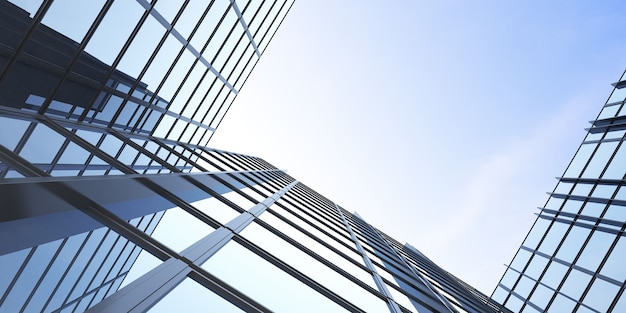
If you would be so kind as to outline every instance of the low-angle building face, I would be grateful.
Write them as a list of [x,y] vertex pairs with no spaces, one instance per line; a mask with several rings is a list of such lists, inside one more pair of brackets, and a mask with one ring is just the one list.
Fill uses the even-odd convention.
[[555,312],[623,310],[624,301],[619,302],[624,286],[623,208],[626,198],[620,188],[626,168],[621,143],[625,127],[620,114],[625,95],[620,82],[599,116],[495,292],[492,299],[445,271],[410,244],[403,244],[261,158],[205,147],[294,1],[167,1],[127,0],[105,1],[0,1],[0,269],[0,312],[193,312],[511,312],[549,309]]
[[508,268],[493,295],[493,299],[513,311],[530,312],[626,312],[626,298],[623,294],[626,280],[626,241],[624,234],[626,219],[626,189],[623,185],[626,172],[626,146],[622,142],[626,128],[626,110],[624,106],[626,77],[622,76],[597,118],[593,121],[583,142],[543,208],[541,208],[536,221]]

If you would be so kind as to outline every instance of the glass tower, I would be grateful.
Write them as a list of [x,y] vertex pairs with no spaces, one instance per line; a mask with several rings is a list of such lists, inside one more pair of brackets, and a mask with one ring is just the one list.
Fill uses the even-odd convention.
[[624,235],[626,224],[626,187],[624,183],[626,171],[626,146],[623,141],[626,130],[626,109],[624,104],[626,96],[626,78],[624,74],[617,83],[613,84],[615,88],[595,121],[591,121],[591,126],[580,147],[543,208],[539,208],[538,218],[506,271],[493,295],[493,299],[505,305],[508,309],[519,312],[626,312],[626,298],[624,292],[626,277],[626,239]]
[[[293,1],[167,1],[123,0],[71,1],[67,0],[21,1],[0,0],[0,266],[0,312],[83,312],[133,280],[127,273],[139,255],[145,260],[165,260],[177,254],[165,239],[150,236],[166,211],[169,217],[181,212],[194,217],[208,229],[216,228],[224,217],[243,211],[232,199],[243,196],[233,193],[257,183],[231,173],[216,173],[224,170],[211,155],[221,153],[205,146],[291,6]],[[258,175],[263,182],[281,184],[290,179],[259,158],[230,153],[229,157],[248,171],[245,175]]]

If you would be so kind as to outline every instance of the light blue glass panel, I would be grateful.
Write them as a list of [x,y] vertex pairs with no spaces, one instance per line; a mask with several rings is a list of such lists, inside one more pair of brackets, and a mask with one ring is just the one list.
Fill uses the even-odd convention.
[[521,308],[524,303],[523,301],[513,295],[511,296],[510,296],[508,300],[505,304],[505,307],[509,309],[513,312],[519,312]]
[[80,43],[104,4],[103,0],[95,1],[82,1],[78,2],[71,0],[55,0],[42,20],[43,24],[68,37],[76,42]]
[[563,279],[568,269],[568,267],[558,262],[552,261],[548,267],[544,275],[541,280],[541,282],[554,289],[556,289]]
[[588,178],[597,178],[604,169],[609,159],[614,152],[617,146],[617,142],[604,142],[600,143],[599,147],[593,156],[586,168],[581,177]]
[[31,18],[35,15],[41,4],[40,0],[34,1],[36,0],[10,0],[8,1],[18,6],[23,9],[29,13]]
[[571,213],[573,213],[577,214],[580,210],[583,204],[583,202],[578,200],[570,199],[569,199],[564,203],[566,204],[562,207],[561,211]]
[[[154,92],[164,78],[167,71],[173,63],[176,57],[182,48],[182,44],[176,38],[171,35],[169,35],[147,70],[141,81],[149,86],[146,88]],[[163,94],[159,93],[160,97]],[[159,4],[163,2],[158,2]]]
[[205,10],[207,6],[208,2],[201,0],[191,0],[188,4],[175,26],[175,28],[183,37],[187,39],[191,33],[193,29],[197,24],[202,14]]
[[156,267],[163,262],[157,258],[144,250],[140,250],[139,255],[127,274],[119,288],[121,289],[146,273]]
[[187,74],[196,58],[192,53],[187,50],[185,50],[179,59],[176,63],[171,73],[168,77],[163,85],[163,87],[159,90],[158,95],[165,100],[170,102],[175,93],[181,85],[183,80]]
[[596,146],[596,144],[582,144],[571,163],[567,169],[563,176],[566,177],[578,177],[589,158]]
[[528,266],[524,272],[526,275],[534,279],[538,279],[539,277],[542,273],[546,266],[549,260],[539,255],[535,254],[532,259]]
[[[554,294],[554,291],[553,291],[542,285],[537,285],[537,287],[530,298],[530,302],[531,302],[535,305],[541,308],[545,308],[548,303]],[[525,306],[528,307],[530,306]]]
[[0,297],[5,293],[9,285],[15,276],[17,272],[22,265],[31,249],[29,248],[18,251],[0,256],[0,268],[2,268],[3,273],[0,277]]
[[626,207],[613,204],[607,208],[607,210],[603,218],[610,220],[618,221],[621,222],[626,221]]
[[616,187],[616,185],[597,185],[593,192],[591,196],[594,197],[601,198],[610,199],[615,191]]
[[37,246],[36,250],[10,291],[7,298],[5,300],[0,306],[1,312],[18,312],[26,302],[27,299],[34,287],[41,278],[46,268],[62,242],[62,239]]
[[250,73],[256,64],[259,59],[256,55],[252,49],[252,61],[248,56],[244,56],[241,64],[246,67],[240,70],[238,66],[237,72],[235,76],[230,78],[230,81],[235,80],[233,85],[235,89],[240,90],[243,85],[247,79]]
[[591,190],[594,185],[593,184],[578,183],[575,187],[571,194],[576,195],[584,196],[588,196]]
[[564,199],[562,198],[550,197],[545,206],[546,209],[557,210],[559,210],[564,201]]
[[165,28],[150,15],[143,24],[124,55],[124,56],[117,67],[117,69],[136,79],[148,60],[149,56],[155,51],[157,45],[165,33]]
[[30,123],[22,120],[0,117],[0,144],[11,150],[14,149],[24,133],[26,129]]
[[239,215],[239,213],[227,205],[215,198],[211,197],[191,203],[191,205],[208,215],[212,218],[223,224],[228,222]]
[[609,179],[622,179],[626,173],[626,144],[622,144],[605,172],[602,177]]
[[577,303],[560,294],[557,294],[556,298],[550,306],[547,312],[556,313],[569,312],[573,312],[573,310],[576,304]]
[[118,54],[139,20],[141,16],[145,11],[136,1],[115,1],[109,9],[106,15],[91,39],[88,44],[85,50],[106,64],[111,65]]
[[519,273],[510,269],[507,269],[500,283],[504,286],[510,289],[512,289],[514,284],[515,284],[520,275]]
[[593,233],[590,239],[576,263],[577,265],[587,269],[591,271],[595,271],[606,254],[609,248],[615,239],[615,235],[596,230]]
[[194,243],[211,233],[214,229],[182,209],[177,207],[177,208],[168,209],[165,213],[159,224],[152,235],[152,237],[178,252],[182,251]]
[[42,311],[45,303],[51,295],[53,290],[61,280],[63,275],[73,259],[87,235],[87,233],[82,233],[68,238],[60,253],[46,275],[34,294],[27,308],[27,311]]
[[626,266],[624,266],[624,260],[626,260],[626,238],[620,236],[619,240],[601,269],[600,273],[606,276],[616,280],[622,282],[626,280]]
[[20,153],[21,156],[32,163],[39,163],[50,164],[57,153],[58,153],[61,146],[65,140],[65,138],[53,130],[42,124],[38,124],[33,132],[28,139],[26,144]]
[[[344,311],[341,307],[266,261],[235,242],[231,241],[207,261],[201,267],[275,312],[327,312]],[[381,300],[383,307],[374,305],[368,309],[378,312],[385,312],[386,306]],[[266,238],[267,245],[274,245],[272,238]],[[268,288],[267,282],[272,282],[272,288]]]
[[[201,62],[197,62],[194,67],[191,73],[178,93],[175,98],[170,104],[169,110],[179,114],[181,114],[183,109],[188,102],[192,92],[199,84],[200,80],[203,76],[208,70]],[[211,80],[215,77],[212,75],[206,75],[205,79]]]
[[570,231],[555,257],[567,262],[572,263],[574,259],[579,252],[583,244],[589,235],[591,229],[583,228],[585,227],[574,226]]
[[217,128],[223,117],[225,115],[229,108],[232,102],[236,96],[234,93],[229,93],[227,98],[224,102],[224,104],[220,107],[219,111],[209,126],[213,128]]
[[572,269],[565,281],[560,289],[560,292],[574,299],[578,300],[587,286],[591,278],[591,276],[578,270]]
[[536,282],[533,280],[525,276],[522,276],[515,287],[514,290],[517,294],[524,298],[527,298],[531,290],[534,286]]
[[[202,55],[212,66],[218,70],[220,70],[226,58],[227,57],[222,56],[219,61],[216,61],[218,50],[220,55],[229,54],[234,46],[234,44],[243,31],[240,25],[236,32],[233,32],[229,38],[229,33],[235,24],[239,24],[236,13],[230,8],[225,18],[222,21],[206,49]],[[221,48],[221,46],[226,43],[229,48]],[[238,38],[232,43],[234,37]]]
[[526,250],[522,249],[520,249],[513,260],[510,265],[510,267],[519,271],[522,271],[523,269],[526,265],[532,254]]
[[211,312],[222,312],[226,313],[235,312],[244,312],[231,303],[212,292],[188,277],[183,282],[178,285],[154,306],[147,312],[154,313],[161,312],[165,313],[178,312],[193,312],[198,311],[201,307]]
[[[276,18],[272,19],[268,18],[264,24],[262,25],[258,35],[255,35],[256,40],[260,50],[262,54],[263,53],[277,29],[280,24],[287,13],[293,1],[288,0],[284,2],[278,2],[275,7],[275,9],[269,14],[277,14]],[[264,27],[270,27],[265,35]],[[262,40],[261,38],[259,42],[259,35],[263,35]],[[268,23],[273,22],[270,24]]]
[[613,117],[615,116],[617,112],[620,107],[620,105],[612,105],[614,106],[604,107],[598,117],[598,119],[603,119]]
[[167,1],[161,1],[157,2],[154,6],[154,10],[156,10],[165,20],[171,24],[174,18],[182,6],[185,1],[183,0],[171,0]]
[[503,303],[506,297],[509,293],[500,286],[498,286],[494,292],[491,298],[494,300],[499,303]]
[[211,7],[209,11],[202,21],[198,30],[190,41],[190,44],[194,47],[199,51],[203,48],[210,36],[212,35],[213,31],[217,26],[221,19],[223,14],[229,9],[230,4],[230,0],[218,0],[213,2]]
[[609,98],[607,102],[607,103],[611,103],[619,101],[623,101],[626,96],[626,88],[618,89],[617,88],[613,90],[613,92]]
[[554,222],[543,241],[538,250],[549,255],[553,254],[558,244],[560,243],[564,236],[565,232],[569,226],[565,224],[558,222]]
[[587,293],[583,300],[583,304],[584,304],[600,312],[607,312],[608,309],[620,288],[613,284],[603,280],[597,277],[592,284],[590,289]]
[[622,294],[616,304],[612,312],[626,312],[626,293],[622,293]]
[[581,212],[582,215],[594,217],[599,217],[602,213],[607,205],[603,203],[587,202]]
[[[371,287],[377,289],[371,274],[358,267],[343,257],[337,254],[306,235],[274,217],[270,214],[263,214],[262,219],[280,231],[312,251],[354,276]],[[262,238],[271,237],[275,236],[271,232],[260,226],[255,224],[251,224],[241,233],[248,238]]]

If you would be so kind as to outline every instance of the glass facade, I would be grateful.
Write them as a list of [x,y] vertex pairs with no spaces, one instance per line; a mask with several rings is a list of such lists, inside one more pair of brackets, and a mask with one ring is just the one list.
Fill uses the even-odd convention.
[[[292,1],[192,1],[101,0],[80,2],[63,0],[26,1],[0,0],[0,198],[0,312],[83,312],[143,275],[137,270],[130,271],[136,261],[157,266],[171,259],[185,259],[179,255],[187,247],[242,213],[263,197],[242,193],[247,188],[282,188],[292,179],[259,158],[210,149],[205,146],[292,5]],[[180,220],[175,236],[167,232],[167,220]]]
[[626,146],[623,141],[626,130],[626,109],[624,104],[626,96],[626,78],[624,74],[616,84],[611,95],[590,128],[583,142],[543,208],[541,208],[536,221],[502,278],[492,297],[510,310],[520,312],[626,312],[626,297],[624,293],[626,277],[626,239],[624,235],[626,224],[626,188],[624,182],[626,171]]

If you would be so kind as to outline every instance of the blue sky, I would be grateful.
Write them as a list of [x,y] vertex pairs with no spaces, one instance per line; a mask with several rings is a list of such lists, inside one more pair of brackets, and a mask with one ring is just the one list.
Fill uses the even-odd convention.
[[300,1],[296,2],[210,142],[211,147],[260,156],[347,209],[356,212],[373,225],[402,242],[409,242],[451,273],[490,295],[534,220],[537,208],[543,205],[554,186],[585,135],[584,128],[594,119],[626,65],[626,43],[623,39],[625,3],[618,1],[394,1]]

